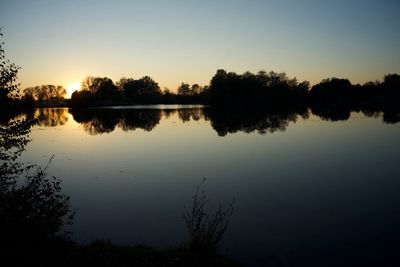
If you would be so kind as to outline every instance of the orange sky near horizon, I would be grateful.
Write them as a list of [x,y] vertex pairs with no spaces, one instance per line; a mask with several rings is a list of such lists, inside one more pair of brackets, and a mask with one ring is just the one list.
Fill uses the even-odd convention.
[[306,80],[313,84],[330,77],[347,78],[354,83],[364,83],[368,81],[380,80],[388,73],[400,73],[400,31],[400,2],[391,0],[383,1],[306,1],[302,3],[292,0],[284,1],[232,0],[210,1],[160,1],[84,1],[16,0],[0,2],[0,25],[4,34],[3,39],[7,58],[21,67],[18,80],[22,88],[45,84],[61,85],[67,88],[89,76],[110,77],[115,83],[122,77],[140,78],[147,75],[153,78],[163,90],[165,86],[174,92],[181,83],[207,85],[218,68],[239,73],[247,71],[255,73],[260,70],[282,72],[301,81]]

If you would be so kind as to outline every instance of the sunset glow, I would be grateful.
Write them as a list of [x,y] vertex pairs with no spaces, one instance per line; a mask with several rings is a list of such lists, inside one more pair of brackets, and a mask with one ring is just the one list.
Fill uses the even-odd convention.
[[[216,70],[221,68],[240,73],[247,71],[256,72],[260,70],[286,72],[289,76],[315,84],[328,77],[347,77],[354,83],[361,83],[382,78],[384,74],[397,72],[400,68],[400,54],[398,50],[400,39],[398,32],[400,21],[398,1],[366,1],[361,0],[332,2],[326,1],[253,1],[251,5],[246,1],[189,1],[183,5],[181,1],[116,1],[58,1],[22,1],[0,1],[1,24],[7,37],[6,44],[9,57],[22,68],[18,76],[23,87],[45,84],[56,84],[62,81],[74,81],[78,77],[95,76],[108,77],[115,81],[123,77],[139,78],[147,75],[155,79],[162,88],[167,87],[173,91],[183,82],[207,85]],[[202,19],[194,19],[192,14],[201,14]]]
[[80,89],[80,82],[75,82],[73,83],[72,83],[66,88],[67,92],[66,98],[70,98],[73,92]]

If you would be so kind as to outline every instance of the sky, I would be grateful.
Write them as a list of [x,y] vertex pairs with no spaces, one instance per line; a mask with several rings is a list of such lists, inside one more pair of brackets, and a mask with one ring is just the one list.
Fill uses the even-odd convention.
[[7,58],[21,67],[19,78],[22,87],[46,84],[54,84],[68,87],[79,82],[87,76],[97,76],[108,77],[116,81],[123,77],[139,78],[147,74],[158,82],[161,88],[167,87],[174,91],[181,82],[207,84],[218,68],[241,73],[247,71],[256,72],[260,70],[283,72],[301,81],[307,80],[314,84],[328,77],[348,78],[354,83],[363,83],[370,80],[381,79],[387,73],[400,73],[400,1],[394,0],[331,0],[273,0],[269,1],[245,0],[152,0],[132,1],[70,0],[66,1],[48,0],[0,0],[0,25],[3,29],[6,54]]

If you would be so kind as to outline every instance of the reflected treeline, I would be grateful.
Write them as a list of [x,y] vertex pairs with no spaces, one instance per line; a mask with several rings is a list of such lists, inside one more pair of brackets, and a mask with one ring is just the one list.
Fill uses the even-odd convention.
[[191,121],[207,120],[211,121],[211,125],[216,132],[221,136],[225,136],[229,133],[235,133],[240,131],[248,133],[256,131],[261,134],[270,133],[277,131],[285,131],[290,122],[296,122],[299,116],[307,119],[309,115],[308,108],[292,110],[279,110],[257,109],[247,110],[237,109],[185,108],[180,109],[84,109],[69,109],[73,116],[74,120],[82,124],[85,131],[92,135],[113,132],[116,128],[120,128],[124,131],[130,131],[140,129],[147,131],[153,130],[159,123],[163,117],[168,118],[175,114],[183,123]]
[[250,133],[255,131],[260,134],[273,133],[277,131],[285,131],[290,124],[296,122],[299,118],[308,119],[311,114],[316,115],[323,120],[332,121],[349,120],[351,112],[360,112],[369,117],[381,117],[385,123],[395,123],[400,121],[400,116],[397,111],[387,110],[379,110],[368,108],[355,110],[348,108],[324,108],[316,106],[309,108],[305,106],[301,107],[280,109],[256,108],[238,108],[234,109],[226,108],[219,109],[215,108],[193,108],[171,109],[70,109],[69,112],[72,113],[74,120],[83,125],[83,129],[88,133],[92,135],[106,133],[110,133],[117,128],[127,131],[132,131],[138,129],[149,131],[153,130],[160,122],[162,118],[168,119],[171,116],[175,115],[183,122],[204,120],[209,121],[213,129],[221,136],[238,132]]
[[37,120],[37,124],[41,126],[51,127],[60,126],[61,126],[67,123],[68,119],[68,110],[65,108],[43,108],[39,109],[35,109],[33,115],[33,117]]
[[397,108],[381,108],[369,105],[360,106],[340,105],[333,106],[323,105],[301,106],[280,108],[240,107],[232,108],[228,107],[220,108],[185,108],[163,109],[151,108],[143,109],[133,108],[129,109],[99,108],[88,109],[46,108],[31,110],[24,113],[8,112],[0,115],[0,122],[4,123],[13,118],[20,118],[35,119],[37,125],[45,127],[61,126],[67,123],[70,112],[75,121],[81,124],[84,130],[91,135],[110,133],[119,128],[125,131],[133,131],[139,129],[151,132],[160,122],[162,118],[167,119],[173,115],[180,119],[183,123],[202,120],[210,121],[212,128],[221,136],[238,132],[243,132],[247,133],[256,132],[260,134],[271,133],[278,131],[285,131],[290,124],[296,122],[299,118],[308,119],[311,113],[323,120],[334,122],[348,120],[352,112],[359,112],[368,117],[382,118],[383,122],[391,124],[400,122],[400,113]]
[[255,109],[237,109],[233,110],[229,109],[207,109],[205,113],[207,119],[209,119],[213,128],[218,134],[220,136],[224,136],[230,133],[242,132],[249,133],[256,131],[260,134],[272,133],[278,131],[285,131],[288,126],[291,122],[295,123],[299,117],[308,118],[309,114],[307,109],[279,110],[275,109],[264,109],[259,108]]
[[90,134],[93,135],[113,132],[116,128],[120,128],[124,131],[130,131],[138,129],[142,129],[146,131],[152,131],[159,123],[162,116],[162,110],[154,109],[71,109],[68,111],[72,114],[75,121],[82,124],[85,131]]
[[53,127],[65,125],[68,121],[68,108],[41,108],[39,109],[28,109],[12,111],[5,112],[0,115],[0,123],[7,123],[11,120],[19,118],[28,120],[35,121],[35,125],[46,127]]
[[349,119],[352,112],[358,112],[363,114],[367,117],[374,117],[376,118],[381,117],[384,123],[392,124],[400,122],[400,110],[396,108],[386,107],[380,108],[373,106],[338,106],[332,107],[320,105],[311,105],[310,110],[312,114],[317,116],[323,120],[330,121],[345,121]]
[[196,108],[192,108],[188,109],[179,109],[177,110],[179,119],[183,121],[181,122],[188,122],[192,120],[195,121],[199,121],[200,119],[204,119],[204,109]]
[[229,133],[234,133],[240,131],[248,133],[256,131],[262,134],[269,132],[284,131],[290,122],[296,122],[299,115],[305,118],[309,117],[307,109],[301,110],[286,111],[256,110],[236,110],[234,111],[226,109],[190,108],[183,108],[181,109],[167,109],[163,110],[159,109],[70,109],[74,119],[83,125],[83,129],[88,133],[93,135],[112,132],[117,128],[128,131],[139,129],[150,131],[154,129],[159,123],[162,117],[168,118],[176,114],[179,119],[184,123],[189,121],[210,120],[213,128],[220,136],[224,136]]
[[159,123],[163,117],[168,118],[176,113],[178,117],[183,122],[188,122],[192,120],[197,121],[205,118],[203,108],[185,108],[179,109],[176,109],[69,109],[69,111],[73,116],[74,120],[82,125],[84,130],[88,133],[92,135],[107,133],[114,131],[117,127],[125,131],[133,131],[139,129],[147,131],[152,131]]

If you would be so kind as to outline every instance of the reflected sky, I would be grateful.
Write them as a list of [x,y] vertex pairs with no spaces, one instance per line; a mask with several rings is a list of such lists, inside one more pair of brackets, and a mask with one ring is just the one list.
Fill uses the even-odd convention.
[[284,262],[289,265],[294,262],[308,263],[312,260],[341,259],[344,254],[379,256],[399,247],[400,233],[397,226],[400,222],[400,189],[398,161],[400,154],[400,124],[385,124],[380,117],[367,117],[360,113],[352,113],[349,119],[334,122],[323,120],[311,113],[307,119],[299,116],[283,130],[261,134],[256,131],[249,132],[239,131],[222,136],[212,128],[211,121],[202,116],[197,120],[182,120],[178,111],[167,113],[161,109],[159,123],[150,131],[139,127],[126,131],[120,127],[103,134],[89,135],[83,124],[75,121],[74,114],[64,108],[63,123],[50,127],[39,125],[34,128],[31,135],[32,141],[28,146],[23,159],[44,165],[53,153],[55,157],[48,174],[61,178],[63,190],[70,196],[77,213],[72,230],[74,239],[83,242],[101,238],[109,238],[119,244],[131,244],[144,243],[164,247],[180,244],[188,238],[182,217],[184,206],[189,206],[196,185],[205,177],[205,189],[212,203],[228,203],[235,196],[236,204],[232,221],[221,247],[224,254],[247,264]]

